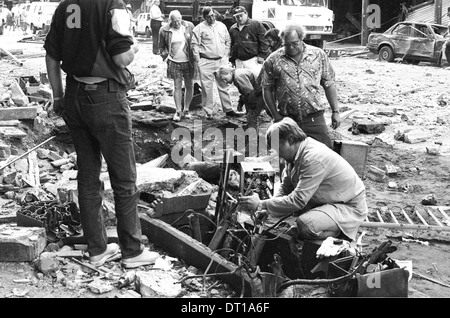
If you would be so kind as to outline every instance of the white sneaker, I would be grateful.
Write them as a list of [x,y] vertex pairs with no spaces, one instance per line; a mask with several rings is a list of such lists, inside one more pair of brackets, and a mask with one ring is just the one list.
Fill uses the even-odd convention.
[[111,243],[107,245],[107,248],[105,252],[101,254],[95,256],[89,257],[89,261],[91,265],[98,267],[103,265],[106,262],[112,261],[117,259],[121,257],[120,248],[117,243]]
[[180,122],[181,119],[179,114],[177,113],[175,113],[173,119],[173,121],[178,122]]
[[192,117],[190,113],[185,111],[183,115],[184,118],[188,119],[192,119]]
[[160,254],[156,252],[149,251],[148,249],[144,249],[144,250],[141,254],[137,256],[132,258],[122,259],[122,266],[127,269],[136,268],[140,266],[151,265],[153,265],[155,262],[160,256]]

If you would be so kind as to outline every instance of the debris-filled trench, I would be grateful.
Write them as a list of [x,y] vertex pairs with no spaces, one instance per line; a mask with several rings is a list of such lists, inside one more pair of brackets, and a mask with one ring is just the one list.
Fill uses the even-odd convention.
[[[269,151],[258,157],[246,156],[242,148],[228,150],[210,132],[217,129],[224,134],[245,124],[245,118],[228,119],[217,109],[217,119],[203,122],[200,87],[196,86],[190,109],[194,120],[171,121],[174,110],[171,81],[166,79],[160,58],[151,54],[151,41],[140,39],[141,50],[130,68],[135,74],[138,85],[128,93],[132,115],[140,201],[138,206],[145,246],[162,254],[155,264],[127,271],[115,260],[97,268],[89,264],[81,228],[77,200],[77,175],[76,156],[67,127],[51,110],[51,93],[46,76],[41,42],[29,43],[16,58],[2,57],[0,130],[0,297],[115,297],[126,298],[157,297],[236,298],[240,297],[317,298],[340,296],[350,297],[450,297],[450,265],[448,261],[450,222],[448,181],[450,145],[448,137],[449,110],[448,72],[429,65],[411,65],[403,63],[381,63],[373,56],[342,49],[332,61],[336,71],[343,125],[332,133],[337,151],[351,163],[363,180],[368,194],[369,215],[361,227],[356,242],[328,241],[319,246],[296,239],[295,218],[284,218],[272,223],[258,223],[251,212],[242,209],[235,198],[240,194],[257,192],[263,199],[272,196],[279,181],[278,157]],[[101,175],[104,185],[103,215],[110,242],[117,242],[113,197],[105,162]],[[270,124],[270,117],[263,113],[261,120],[261,137]],[[315,255],[325,250],[327,257],[320,262]],[[238,91],[230,87],[233,101],[237,103]],[[412,71],[415,75],[408,79],[401,75]],[[419,85],[425,77],[428,85]]]

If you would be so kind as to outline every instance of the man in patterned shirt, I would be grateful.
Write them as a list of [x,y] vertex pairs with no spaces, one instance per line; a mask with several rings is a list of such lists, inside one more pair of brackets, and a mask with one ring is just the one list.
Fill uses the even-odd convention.
[[289,24],[284,30],[281,35],[284,41],[284,47],[270,55],[263,64],[262,84],[264,101],[273,115],[274,122],[278,122],[284,117],[291,117],[307,135],[323,143],[332,149],[332,142],[329,136],[324,116],[325,107],[320,100],[320,86],[324,89],[325,95],[332,110],[332,129],[339,128],[340,120],[337,93],[334,83],[335,74],[328,57],[322,49],[308,45],[303,42],[306,32],[300,24]]

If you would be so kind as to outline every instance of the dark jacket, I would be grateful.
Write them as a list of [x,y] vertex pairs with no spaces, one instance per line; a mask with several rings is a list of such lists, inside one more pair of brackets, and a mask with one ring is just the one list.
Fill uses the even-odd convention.
[[[159,34],[159,55],[165,60],[169,56],[171,47],[172,36],[171,27],[170,23],[161,28]],[[182,20],[181,23],[185,28],[185,33],[184,33],[186,41],[186,45],[184,48],[185,53],[188,55],[190,63],[193,65],[194,60],[191,46],[192,32],[194,28],[194,24],[188,21]]]
[[[121,0],[104,0],[100,1],[82,0],[67,0],[61,2],[55,11],[50,28],[45,40],[44,47],[48,55],[57,60],[62,62],[61,67],[68,76],[93,76],[114,79],[118,82],[127,85],[132,83],[133,76],[128,69],[117,66],[112,59],[113,56],[120,54],[129,50],[133,43],[131,34],[119,34],[114,28],[111,13],[113,9],[120,9],[125,11],[125,3]],[[69,7],[71,5],[77,5],[80,9],[76,16]]]
[[269,52],[269,49],[267,41],[264,36],[266,30],[260,22],[249,18],[242,30],[239,30],[237,23],[232,25],[229,30],[231,41],[230,61],[234,64],[236,59],[247,60],[256,56],[265,59]]

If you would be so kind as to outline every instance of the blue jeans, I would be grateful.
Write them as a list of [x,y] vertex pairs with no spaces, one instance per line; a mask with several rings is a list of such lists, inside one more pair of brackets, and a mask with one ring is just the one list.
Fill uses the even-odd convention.
[[107,245],[107,236],[102,214],[103,186],[99,177],[101,171],[102,155],[107,163],[110,180],[114,195],[115,210],[119,243],[123,258],[129,258],[139,255],[143,249],[141,242],[141,225],[137,210],[137,205],[139,198],[139,192],[136,185],[136,164],[132,136],[132,125],[129,106],[126,97],[126,87],[112,80],[93,85],[89,85],[78,82],[67,76],[64,106],[65,110],[64,120],[69,128],[77,155],[78,177],[78,194],[81,222],[90,257],[105,252]]

